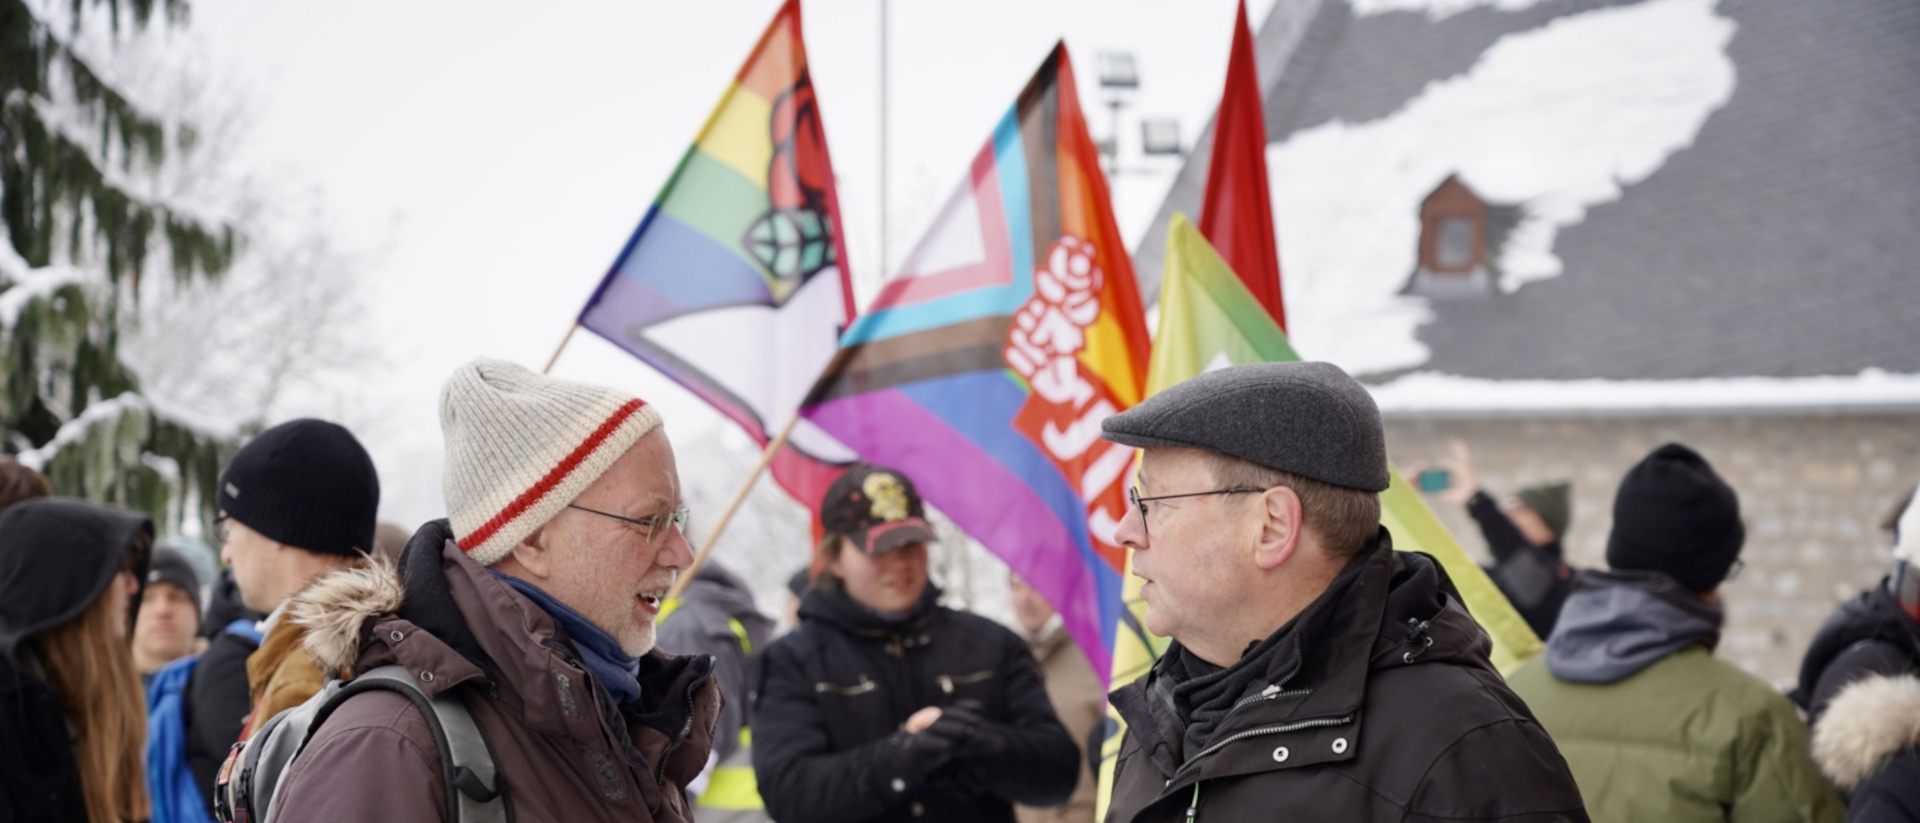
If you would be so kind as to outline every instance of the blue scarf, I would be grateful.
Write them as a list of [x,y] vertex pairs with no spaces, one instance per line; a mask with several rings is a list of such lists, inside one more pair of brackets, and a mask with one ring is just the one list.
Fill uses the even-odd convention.
[[580,653],[583,664],[618,704],[639,700],[641,689],[637,680],[640,664],[638,658],[626,654],[613,637],[570,608],[531,583],[490,569],[493,574],[533,601],[557,621]]

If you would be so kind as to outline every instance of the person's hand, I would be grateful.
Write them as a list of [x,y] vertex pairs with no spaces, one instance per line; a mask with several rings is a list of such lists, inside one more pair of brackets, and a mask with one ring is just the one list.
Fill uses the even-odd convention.
[[975,700],[960,700],[948,708],[930,725],[922,736],[944,738],[952,744],[955,757],[964,759],[997,755],[1006,748],[1006,738],[998,725],[986,719],[982,713],[984,706]]
[[942,716],[943,711],[941,707],[935,706],[928,706],[917,711],[904,722],[901,728],[910,734],[917,734],[924,731]]
[[1419,459],[1401,467],[1401,475],[1406,484],[1417,493],[1426,495],[1430,494],[1420,488],[1419,477],[1422,472],[1433,467],[1432,463],[1424,459]]
[[1468,445],[1463,439],[1449,439],[1451,457],[1441,462],[1452,474],[1450,486],[1441,494],[1442,499],[1457,505],[1464,505],[1480,490]]

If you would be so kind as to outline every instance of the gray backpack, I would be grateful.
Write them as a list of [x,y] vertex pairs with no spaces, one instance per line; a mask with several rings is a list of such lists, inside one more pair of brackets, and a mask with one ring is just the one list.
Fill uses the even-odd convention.
[[421,712],[433,734],[442,768],[447,807],[452,820],[467,823],[507,823],[509,816],[490,745],[462,700],[455,696],[428,697],[402,665],[384,665],[362,673],[350,681],[330,680],[323,689],[305,702],[276,714],[243,743],[237,743],[216,778],[216,816],[226,823],[276,823],[281,779],[289,765],[329,716],[350,697],[369,690],[391,691],[408,697]]

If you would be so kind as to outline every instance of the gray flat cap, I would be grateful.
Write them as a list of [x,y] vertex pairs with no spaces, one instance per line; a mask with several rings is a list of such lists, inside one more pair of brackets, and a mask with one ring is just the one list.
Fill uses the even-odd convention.
[[1129,410],[1105,419],[1102,434],[1107,440],[1139,448],[1166,447],[1202,450],[1232,455],[1265,466],[1339,486],[1375,492],[1387,490],[1390,480],[1381,420],[1377,406],[1362,385],[1333,364],[1317,362],[1283,362],[1236,366],[1202,374],[1158,393]]

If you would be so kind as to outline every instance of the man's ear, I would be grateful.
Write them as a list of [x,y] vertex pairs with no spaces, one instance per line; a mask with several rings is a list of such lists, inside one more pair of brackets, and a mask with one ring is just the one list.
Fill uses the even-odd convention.
[[544,525],[531,532],[510,550],[506,558],[495,564],[496,568],[509,564],[516,567],[510,573],[532,582],[543,581],[552,576],[554,558],[547,535],[548,526]]
[[1260,529],[1255,541],[1253,556],[1256,566],[1265,572],[1286,563],[1298,549],[1303,528],[1301,502],[1294,489],[1283,486],[1277,486],[1264,492],[1259,499]]

